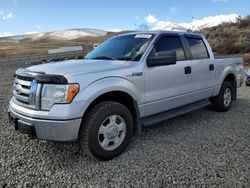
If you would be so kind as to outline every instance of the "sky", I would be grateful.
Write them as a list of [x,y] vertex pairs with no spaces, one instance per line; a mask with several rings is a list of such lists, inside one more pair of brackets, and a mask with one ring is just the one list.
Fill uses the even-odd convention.
[[13,35],[17,35],[29,33],[52,31],[75,28],[90,28],[108,30],[115,30],[138,29],[141,25],[145,24],[153,26],[159,24],[159,22],[189,23],[193,20],[200,20],[212,16],[235,14],[245,16],[250,14],[250,0],[125,0],[121,1],[117,0],[47,0],[0,0],[0,36]]

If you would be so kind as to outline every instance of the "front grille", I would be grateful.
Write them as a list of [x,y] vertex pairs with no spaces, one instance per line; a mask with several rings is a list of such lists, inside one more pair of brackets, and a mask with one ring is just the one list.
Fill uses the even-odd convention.
[[40,96],[39,98],[40,88],[40,84],[37,84],[36,80],[21,76],[16,75],[13,88],[14,101],[20,105],[26,107],[26,108],[37,109],[39,108],[39,102]]

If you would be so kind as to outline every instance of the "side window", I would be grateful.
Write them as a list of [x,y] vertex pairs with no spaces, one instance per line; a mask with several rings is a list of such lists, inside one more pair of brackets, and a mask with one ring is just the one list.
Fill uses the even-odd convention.
[[205,45],[202,39],[200,38],[187,38],[190,48],[193,60],[194,59],[204,59],[209,58],[209,57],[206,46]]
[[165,51],[176,51],[177,57],[177,61],[185,60],[186,59],[185,56],[184,51],[180,38],[178,36],[164,37],[159,39],[156,44],[152,52],[151,51],[151,55],[157,56],[157,53]]

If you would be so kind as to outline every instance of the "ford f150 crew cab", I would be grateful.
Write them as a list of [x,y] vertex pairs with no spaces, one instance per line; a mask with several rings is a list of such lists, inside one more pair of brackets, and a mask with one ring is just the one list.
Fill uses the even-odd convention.
[[237,87],[241,86],[243,75],[243,61],[241,57],[215,57],[204,35],[184,32],[156,31],[147,31],[124,34],[116,36],[106,41],[88,54],[84,60],[71,60],[34,66],[24,69],[18,69],[15,74],[13,93],[8,112],[10,121],[16,130],[36,138],[51,141],[80,141],[82,149],[99,158],[105,160],[113,158],[123,152],[128,145],[134,132],[140,135],[142,127],[152,126],[167,119],[205,106],[211,103],[217,111],[225,112],[230,109],[232,101],[236,100]]

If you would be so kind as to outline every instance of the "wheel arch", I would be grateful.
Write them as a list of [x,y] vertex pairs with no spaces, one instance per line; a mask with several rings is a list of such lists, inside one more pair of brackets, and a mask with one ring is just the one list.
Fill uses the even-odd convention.
[[134,128],[134,133],[138,135],[142,134],[141,133],[141,128],[140,113],[136,99],[130,94],[122,90],[114,90],[110,91],[101,93],[93,98],[92,99],[87,107],[83,115],[83,119],[84,119],[86,115],[87,115],[91,108],[97,104],[104,101],[114,101],[122,104],[126,107],[127,107],[131,114],[133,118]]

